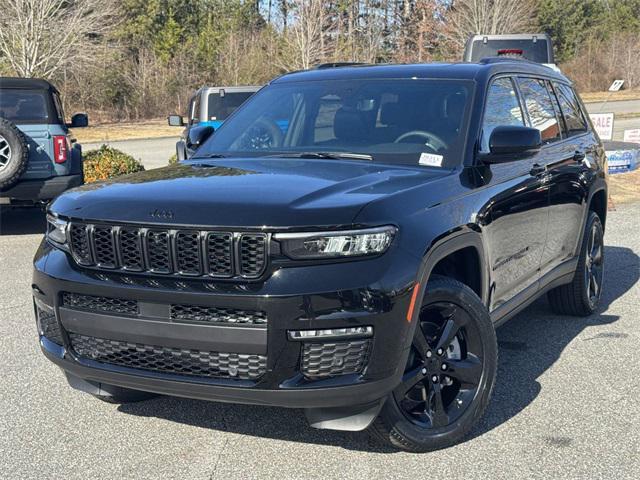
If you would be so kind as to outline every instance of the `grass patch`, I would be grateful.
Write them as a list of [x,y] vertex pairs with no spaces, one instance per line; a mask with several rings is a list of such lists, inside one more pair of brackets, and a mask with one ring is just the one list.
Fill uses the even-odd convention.
[[601,102],[606,100],[610,101],[631,100],[640,100],[640,90],[635,89],[633,90],[623,90],[616,92],[610,92],[606,91],[602,92],[588,92],[580,93],[580,96],[585,103],[596,102]]
[[111,141],[149,138],[178,137],[181,132],[181,128],[167,126],[166,119],[157,119],[142,122],[120,123],[110,123],[94,125],[84,128],[72,129],[72,135],[77,139],[79,143],[97,143]]
[[612,175],[608,176],[609,186],[610,206],[614,207],[621,204],[640,201],[640,168],[638,168],[631,172]]

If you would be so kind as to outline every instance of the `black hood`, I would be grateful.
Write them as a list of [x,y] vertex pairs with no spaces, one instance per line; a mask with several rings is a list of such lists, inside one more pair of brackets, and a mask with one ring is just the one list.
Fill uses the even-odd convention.
[[383,165],[367,162],[334,160],[233,158],[181,164],[139,173],[100,183],[86,185],[70,191],[57,198],[50,208],[54,213],[76,219],[201,226],[254,227],[319,226],[350,225],[360,210],[368,203],[426,183],[449,172],[430,169]]

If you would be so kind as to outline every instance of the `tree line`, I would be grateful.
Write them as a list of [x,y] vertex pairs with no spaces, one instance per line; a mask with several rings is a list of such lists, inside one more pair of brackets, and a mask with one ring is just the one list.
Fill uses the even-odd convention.
[[171,111],[184,112],[192,90],[206,84],[225,85],[261,84],[285,72],[308,68],[320,63],[345,61],[370,63],[448,61],[460,61],[466,39],[473,33],[494,34],[548,32],[554,41],[556,60],[582,91],[604,90],[613,78],[624,78],[628,87],[640,88],[640,0],[142,0],[0,0],[0,74],[49,78],[62,90],[68,110],[84,110],[101,120],[123,120],[159,117]]

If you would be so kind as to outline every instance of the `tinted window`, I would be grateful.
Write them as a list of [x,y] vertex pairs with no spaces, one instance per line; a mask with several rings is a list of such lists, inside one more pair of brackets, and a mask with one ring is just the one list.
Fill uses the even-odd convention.
[[218,93],[210,93],[208,99],[208,120],[212,121],[219,120],[225,120],[243,103],[251,96],[252,96],[254,92],[226,92],[224,96],[222,96]]
[[35,91],[19,89],[3,89],[0,93],[0,116],[18,124],[22,122],[35,123],[48,123],[49,119],[46,93],[41,91]]
[[567,133],[569,136],[583,133],[587,131],[587,124],[583,116],[578,102],[573,91],[569,86],[562,84],[554,83],[554,87],[566,125]]
[[435,163],[445,166],[454,166],[460,164],[466,117],[472,86],[471,82],[450,80],[382,80],[360,79],[325,82],[292,82],[268,86],[255,95],[201,147],[198,154],[219,153],[230,155],[271,156],[284,153],[313,152],[344,152],[370,155],[374,161],[414,165],[425,164],[434,157],[420,156],[424,153],[435,155]]
[[481,144],[481,152],[489,152],[489,139],[492,132],[497,126],[524,126],[524,122],[520,104],[511,79],[507,78],[499,78],[493,82],[488,91],[483,122]]
[[551,63],[548,52],[548,46],[546,40],[538,38],[536,42],[531,39],[511,39],[489,40],[485,43],[481,40],[477,40],[472,43],[472,47],[470,62],[476,62],[482,58],[505,55],[519,56],[538,63]]
[[58,121],[62,124],[66,123],[65,122],[65,118],[62,101],[61,100],[58,94],[53,94],[54,105],[55,105],[56,110],[56,114]]
[[549,143],[561,139],[561,131],[554,107],[553,102],[544,80],[529,78],[518,78],[519,86],[532,127],[540,130],[543,143]]

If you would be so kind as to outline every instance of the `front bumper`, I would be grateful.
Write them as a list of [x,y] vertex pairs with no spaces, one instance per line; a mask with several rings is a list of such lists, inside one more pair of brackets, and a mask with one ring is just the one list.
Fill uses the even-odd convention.
[[[51,306],[62,331],[60,346],[41,335],[40,344],[45,355],[70,375],[95,384],[105,384],[170,395],[226,402],[313,409],[371,404],[385,397],[399,382],[410,343],[410,324],[405,320],[415,273],[415,264],[401,255],[386,255],[376,259],[328,265],[283,268],[261,283],[227,283],[198,280],[175,280],[89,271],[78,268],[65,253],[43,242],[34,261],[33,295],[37,301]],[[72,334],[109,339],[141,345],[159,346],[185,351],[226,352],[267,357],[263,372],[255,378],[205,377],[156,370],[152,368],[132,368],[79,355],[71,341]],[[290,340],[288,333],[292,330],[344,328],[358,326],[373,326],[365,367],[359,372],[310,378],[302,373],[304,342]],[[168,305],[186,304],[220,308],[264,311],[268,320],[266,327],[260,328],[232,325],[177,324],[167,317]],[[140,306],[140,314],[135,316],[72,310],[62,303],[63,292],[135,300]]]
[[53,177],[42,180],[28,180],[20,181],[14,186],[6,190],[0,191],[0,198],[6,198],[23,201],[47,201],[52,199],[69,189],[82,185],[84,182],[82,173],[75,175],[69,175]]

